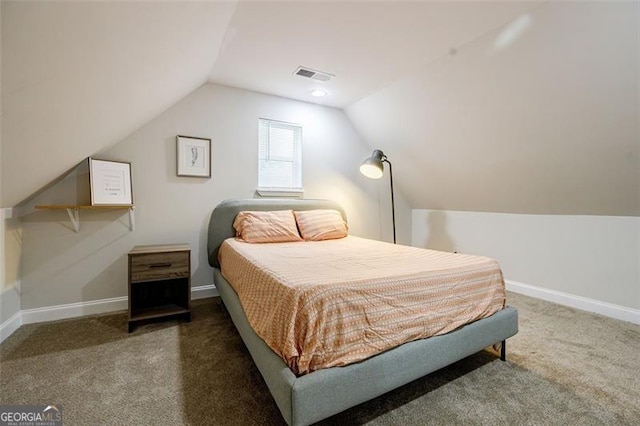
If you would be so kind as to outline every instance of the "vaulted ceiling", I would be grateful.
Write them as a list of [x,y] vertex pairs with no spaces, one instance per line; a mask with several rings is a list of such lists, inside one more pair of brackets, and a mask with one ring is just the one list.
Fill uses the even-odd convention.
[[37,191],[83,159],[119,141],[206,82],[214,65],[236,5],[231,2],[43,2],[2,1],[2,206],[13,206]]
[[[639,66],[639,3],[463,2],[320,2],[20,2],[2,1],[2,206],[12,206],[29,196],[82,159],[116,143],[207,81],[342,108],[367,144],[384,150],[393,162],[398,185],[414,207],[528,213],[640,215]],[[301,65],[336,75],[324,84],[292,74]],[[329,92],[325,98],[312,98],[309,91],[319,88]]]

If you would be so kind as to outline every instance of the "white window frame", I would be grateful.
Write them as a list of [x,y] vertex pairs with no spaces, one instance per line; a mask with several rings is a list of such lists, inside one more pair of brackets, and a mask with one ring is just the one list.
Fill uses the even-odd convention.
[[[302,179],[302,126],[298,124],[269,119],[263,118],[259,118],[258,123],[258,187],[256,192],[259,196],[266,197],[301,197],[303,194]],[[292,157],[281,157],[263,158],[263,152],[268,157],[270,154],[268,145],[270,141],[269,138],[270,134],[269,129],[272,126],[279,129],[290,130],[293,132],[293,138]],[[282,186],[272,185],[264,185],[263,174],[263,164],[264,160],[278,162],[292,162],[292,176],[290,176],[293,185]],[[264,126],[267,126],[266,141],[264,138]]]

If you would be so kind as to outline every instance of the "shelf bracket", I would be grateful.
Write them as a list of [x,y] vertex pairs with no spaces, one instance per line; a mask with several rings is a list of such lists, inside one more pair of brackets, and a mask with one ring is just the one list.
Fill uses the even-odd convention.
[[129,208],[129,227],[130,231],[134,231],[135,229],[135,220],[134,207],[130,207],[132,208]]
[[72,224],[75,232],[78,233],[80,229],[79,210],[80,209],[74,208],[67,208],[66,210],[68,214]]
[[[129,209],[129,231],[135,231],[135,219],[134,210],[135,206],[131,205],[88,206],[84,205],[37,205],[34,209],[41,209],[66,210],[72,225],[73,229],[76,233],[80,233],[80,220],[79,211],[83,209],[93,210],[102,209]],[[3,212],[0,208],[0,220]]]

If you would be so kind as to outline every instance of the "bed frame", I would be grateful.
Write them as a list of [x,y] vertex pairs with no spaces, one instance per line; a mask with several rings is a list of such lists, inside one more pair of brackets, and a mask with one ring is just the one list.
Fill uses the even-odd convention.
[[409,342],[363,361],[345,366],[323,369],[298,377],[293,373],[279,356],[274,353],[254,331],[249,324],[236,293],[220,272],[217,254],[223,240],[234,236],[233,221],[238,212],[245,210],[292,210],[336,209],[346,218],[344,210],[334,202],[327,200],[236,199],[224,201],[215,208],[210,219],[208,234],[208,246],[209,262],[214,268],[214,283],[236,327],[269,389],[286,422],[290,425],[309,425],[378,396],[453,363],[496,343],[503,342],[500,357],[504,362],[506,355],[506,339],[516,334],[518,330],[517,310],[509,306],[487,318],[476,321],[447,334]]

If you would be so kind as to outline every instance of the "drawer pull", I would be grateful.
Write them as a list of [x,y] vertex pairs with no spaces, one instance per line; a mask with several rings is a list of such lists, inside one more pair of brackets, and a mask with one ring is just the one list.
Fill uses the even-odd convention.
[[171,266],[173,264],[169,263],[159,263],[155,264],[150,264],[149,267],[152,268],[167,268]]

